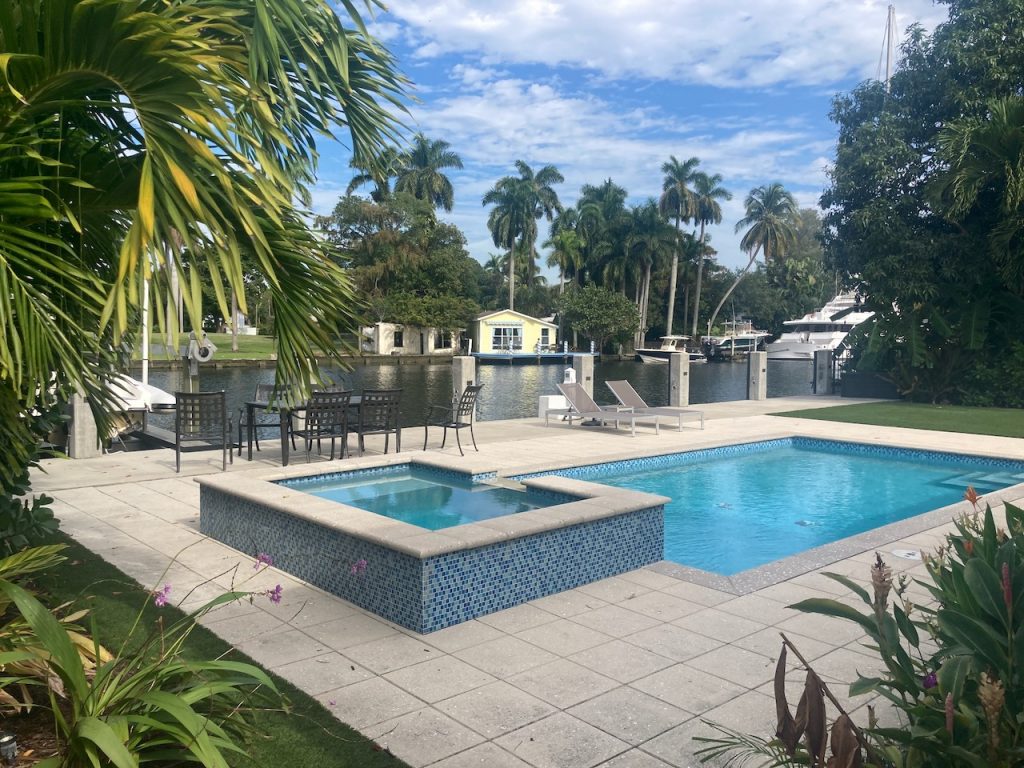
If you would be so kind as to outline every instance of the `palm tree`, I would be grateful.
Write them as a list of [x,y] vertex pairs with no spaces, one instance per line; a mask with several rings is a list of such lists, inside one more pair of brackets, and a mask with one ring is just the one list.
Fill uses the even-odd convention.
[[153,0],[6,0],[0,19],[0,48],[6,55],[0,86],[0,313],[0,446],[0,493],[6,493],[34,450],[33,414],[45,412],[76,391],[86,391],[102,430],[110,401],[105,385],[126,362],[123,352],[136,335],[145,286],[156,296],[165,295],[176,272],[193,328],[201,328],[200,262],[208,266],[223,314],[231,291],[246,311],[242,256],[251,258],[273,298],[277,332],[278,382],[301,397],[317,378],[314,355],[337,349],[336,338],[356,327],[355,300],[347,275],[330,260],[328,247],[311,232],[295,201],[314,177],[315,137],[347,128],[357,157],[373,156],[396,138],[388,104],[398,107],[403,83],[388,52],[366,35],[351,3],[345,3],[348,30],[334,10],[318,0],[280,0],[265,14],[230,0],[175,4]]
[[718,200],[730,200],[733,195],[721,186],[722,177],[718,174],[710,175],[699,171],[694,177],[692,218],[700,224],[697,270],[691,336],[697,337],[704,262],[706,225],[721,223],[722,213]]
[[722,306],[750,269],[759,253],[763,253],[765,261],[782,260],[790,247],[795,243],[798,208],[793,196],[778,182],[753,188],[745,199],[746,215],[736,224],[735,232],[749,226],[741,241],[741,247],[750,257],[747,264],[720,300],[711,317],[709,326],[713,324]]
[[[507,248],[512,255],[518,241],[520,250],[528,260],[527,283],[532,282],[532,276],[536,271],[536,255],[535,246],[538,233],[537,220],[545,216],[550,222],[556,212],[560,212],[562,207],[551,185],[565,181],[560,172],[552,165],[546,165],[535,174],[531,167],[522,160],[514,162],[520,176],[507,176],[500,179],[490,191],[484,195],[482,202],[484,206],[492,204],[497,205],[489,216],[488,225],[496,246]],[[514,309],[515,257],[511,255],[509,263],[509,308]]]
[[671,335],[675,308],[679,256],[682,249],[682,241],[681,226],[683,221],[688,221],[693,218],[695,207],[694,194],[688,186],[694,182],[700,160],[695,156],[681,163],[675,156],[670,155],[670,160],[663,164],[661,170],[664,175],[663,184],[663,191],[659,201],[660,210],[665,215],[676,219],[677,249],[672,258],[666,325],[666,335]]
[[641,321],[636,340],[636,346],[642,345],[647,326],[647,313],[652,269],[668,254],[678,256],[676,233],[663,219],[658,202],[650,198],[646,203],[632,208],[630,225],[626,239],[626,249],[630,257],[643,266],[643,280],[638,285],[638,305]]
[[410,194],[418,199],[428,201],[436,208],[440,207],[450,212],[454,203],[454,191],[450,180],[442,171],[449,168],[462,169],[463,164],[459,155],[450,150],[450,144],[446,141],[429,139],[421,133],[417,133],[413,138],[412,146],[407,152],[400,155],[397,161],[395,191]]
[[358,162],[354,157],[349,166],[359,171],[353,176],[346,188],[345,194],[350,195],[357,189],[366,184],[373,184],[373,189],[370,194],[371,199],[376,203],[380,203],[390,197],[391,191],[391,179],[397,175],[398,168],[405,161],[402,154],[395,146],[386,146],[377,157],[366,163]]
[[559,294],[564,293],[565,280],[567,276],[572,277],[580,273],[582,265],[582,245],[579,235],[573,228],[558,229],[543,245],[551,250],[547,260],[547,265],[559,269]]
[[629,220],[629,214],[625,207],[627,191],[609,178],[598,186],[586,184],[581,188],[581,196],[578,204],[579,214],[578,231],[582,238],[585,268],[593,281],[599,274],[606,282],[611,279],[613,289],[615,280],[625,275],[625,252],[624,239]]

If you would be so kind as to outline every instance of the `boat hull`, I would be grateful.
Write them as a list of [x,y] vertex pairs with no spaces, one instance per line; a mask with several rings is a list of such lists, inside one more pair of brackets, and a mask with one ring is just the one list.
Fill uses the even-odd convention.
[[[667,351],[651,349],[636,350],[636,357],[639,362],[650,364],[665,364],[669,362],[670,355],[678,353],[677,351]],[[690,363],[696,363],[707,362],[703,354],[695,353],[689,353]]]

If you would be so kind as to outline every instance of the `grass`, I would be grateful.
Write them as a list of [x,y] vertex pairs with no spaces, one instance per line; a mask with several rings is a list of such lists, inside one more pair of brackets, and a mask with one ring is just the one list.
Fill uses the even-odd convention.
[[972,434],[1024,438],[1024,409],[986,408],[898,402],[860,404],[783,412],[774,415],[779,416],[814,419],[837,422],[936,430]]
[[[320,768],[404,768],[406,764],[334,718],[320,703],[277,676],[272,676],[289,703],[290,712],[263,712],[257,715],[257,736],[252,736],[246,745],[250,757],[231,756],[228,763],[239,768],[277,768],[281,766],[316,766]],[[140,634],[148,632],[160,615],[168,624],[182,614],[169,606],[157,610],[145,589],[129,577],[68,537],[59,534],[57,543],[67,544],[65,563],[39,577],[36,582],[43,592],[50,595],[49,604],[56,605],[70,601],[91,611],[99,641],[109,649],[118,648],[128,635],[141,605],[145,605]],[[197,626],[185,645],[185,655],[194,659],[210,659],[223,656],[252,663],[249,659],[202,626]]]

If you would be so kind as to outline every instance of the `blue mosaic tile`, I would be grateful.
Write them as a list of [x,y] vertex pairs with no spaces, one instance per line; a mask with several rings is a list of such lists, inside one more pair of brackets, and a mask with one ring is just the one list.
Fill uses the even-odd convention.
[[[661,560],[664,546],[664,509],[659,506],[429,558],[423,560],[254,502],[205,486],[201,488],[200,531],[252,556],[264,551],[272,556],[276,567],[394,622],[419,632],[428,632]],[[351,573],[353,563],[365,559],[368,568],[358,576]]]
[[556,475],[576,479],[599,481],[603,475],[690,464],[716,458],[756,453],[787,447],[820,452],[863,455],[925,461],[940,464],[957,464],[980,465],[1024,474],[1024,461],[956,453],[866,444],[807,437],[793,437],[738,444],[649,457],[588,465],[558,470],[545,471],[515,476],[510,479],[521,481],[532,478]]
[[366,477],[386,477],[409,473],[433,479],[452,479],[462,482],[478,482],[495,478],[497,472],[487,472],[475,474],[426,466],[409,462],[411,463],[394,464],[353,470],[329,472],[273,481],[275,484],[300,490],[308,486],[337,480],[356,479]]

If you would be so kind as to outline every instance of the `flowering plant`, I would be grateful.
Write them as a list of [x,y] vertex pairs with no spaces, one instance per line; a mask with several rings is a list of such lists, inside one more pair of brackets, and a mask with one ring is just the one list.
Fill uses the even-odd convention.
[[[976,492],[967,489],[973,512],[954,521],[955,530],[935,554],[924,558],[930,579],[917,581],[934,599],[917,603],[909,597],[907,577],[896,579],[879,555],[871,568],[871,592],[840,574],[825,574],[850,589],[870,609],[864,612],[837,600],[814,598],[790,606],[802,611],[841,618],[861,625],[882,662],[885,671],[878,677],[861,677],[850,686],[850,696],[874,694],[889,702],[900,724],[884,728],[877,723],[872,706],[868,723],[859,729],[806,661],[807,683],[794,719],[785,698],[786,652],[797,648],[785,638],[776,676],[775,694],[779,720],[775,738],[770,740],[722,730],[728,738],[705,739],[704,760],[739,751],[771,755],[775,765],[854,766],[866,765],[959,768],[1007,768],[1024,764],[1024,510],[1005,504],[1006,529],[999,528],[990,505],[982,513]],[[825,711],[827,698],[838,712],[831,727],[831,757],[826,759],[829,738]]]

